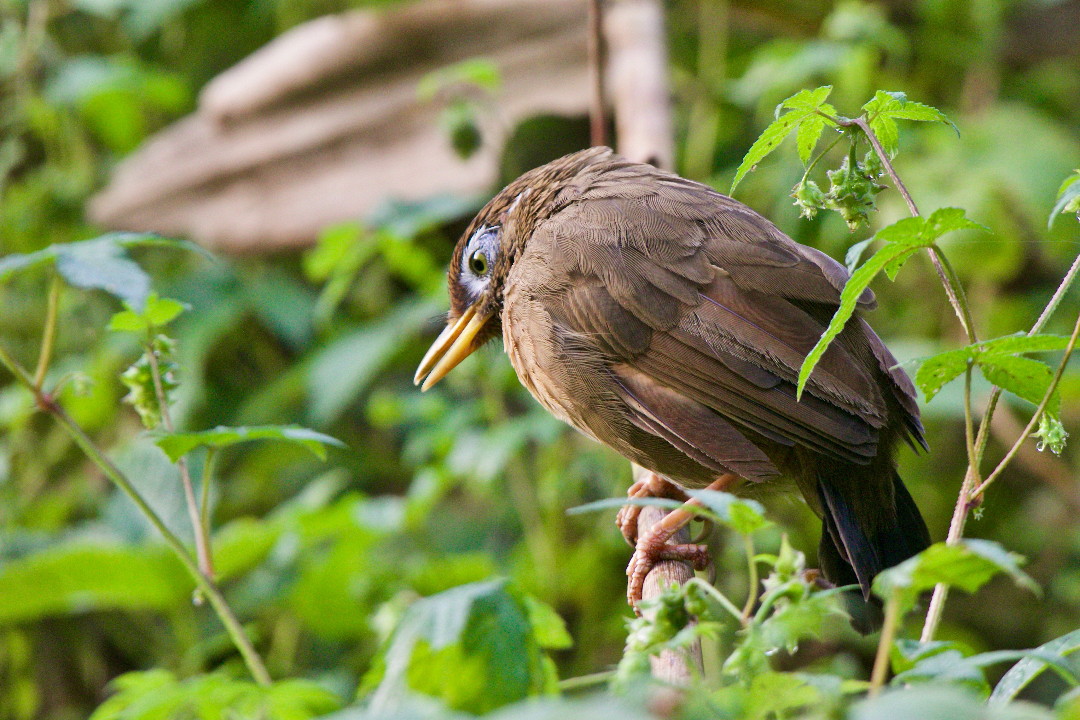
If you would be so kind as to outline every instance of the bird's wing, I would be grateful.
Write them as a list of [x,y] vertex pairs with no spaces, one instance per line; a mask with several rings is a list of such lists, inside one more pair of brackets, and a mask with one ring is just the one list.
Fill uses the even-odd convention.
[[[568,337],[585,338],[609,357],[611,371],[638,425],[673,442],[705,446],[708,424],[671,401],[670,392],[716,413],[743,430],[785,445],[799,444],[851,462],[865,462],[876,453],[878,429],[885,423],[887,411],[878,377],[896,361],[861,321],[850,326],[822,357],[800,402],[795,400],[794,383],[803,360],[819,338],[837,303],[847,273],[830,258],[793,242],[747,208],[694,184],[672,180],[667,186],[628,193],[626,183],[597,188],[540,225],[528,243],[547,257],[549,278],[560,278],[560,285],[545,288],[545,307]],[[871,305],[874,299],[868,294],[862,304]],[[907,388],[892,388],[902,396]]]

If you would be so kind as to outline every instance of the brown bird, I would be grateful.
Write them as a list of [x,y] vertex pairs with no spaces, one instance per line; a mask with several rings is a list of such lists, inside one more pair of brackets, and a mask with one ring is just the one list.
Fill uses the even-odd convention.
[[[858,583],[867,598],[872,577],[929,545],[927,526],[895,470],[894,450],[900,438],[925,447],[913,384],[863,318],[855,316],[822,357],[798,401],[795,390],[799,368],[834,314],[848,273],[829,256],[795,242],[748,207],[704,185],[618,156],[607,148],[591,148],[522,174],[484,207],[457,244],[449,267],[449,323],[422,361],[415,378],[428,389],[477,348],[500,333],[519,379],[545,408],[585,434],[682,487],[734,489],[736,477],[752,484],[792,479],[823,524],[818,560],[827,579],[839,585]],[[640,538],[631,573],[631,602],[640,598],[640,584],[659,544]],[[876,301],[868,289],[859,299],[860,309],[871,309]]]

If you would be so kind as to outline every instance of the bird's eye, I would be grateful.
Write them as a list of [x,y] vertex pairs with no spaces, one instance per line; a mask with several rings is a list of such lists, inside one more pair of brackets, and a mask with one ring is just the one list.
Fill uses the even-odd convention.
[[478,277],[486,274],[489,269],[489,262],[486,253],[482,250],[475,250],[470,256],[468,261],[470,270]]

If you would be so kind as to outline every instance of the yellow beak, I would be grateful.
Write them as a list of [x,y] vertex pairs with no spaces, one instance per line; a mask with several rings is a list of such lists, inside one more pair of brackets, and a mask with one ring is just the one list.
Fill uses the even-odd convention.
[[456,321],[445,328],[426,353],[419,366],[414,377],[414,385],[423,382],[420,390],[425,391],[438,382],[463,360],[475,350],[472,342],[491,316],[478,314],[475,306],[471,306]]

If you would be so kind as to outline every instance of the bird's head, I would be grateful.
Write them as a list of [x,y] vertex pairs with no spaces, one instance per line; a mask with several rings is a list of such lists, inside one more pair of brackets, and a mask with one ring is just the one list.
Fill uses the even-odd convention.
[[530,171],[513,181],[488,203],[471,223],[455,247],[448,273],[450,304],[448,324],[429,349],[417,370],[414,381],[427,391],[470,354],[501,332],[501,317],[504,287],[512,267],[537,225],[571,200],[579,181],[590,168],[597,168],[612,155],[611,149],[599,147],[572,154]]

